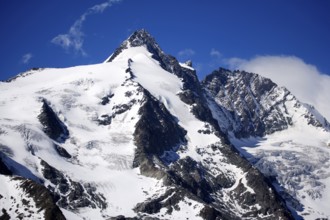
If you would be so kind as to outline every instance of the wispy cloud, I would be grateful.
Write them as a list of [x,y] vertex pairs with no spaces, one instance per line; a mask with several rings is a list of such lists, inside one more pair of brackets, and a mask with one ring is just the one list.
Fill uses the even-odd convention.
[[194,50],[189,48],[185,49],[184,49],[178,52],[178,56],[183,59],[187,59],[191,57],[196,54]]
[[284,86],[287,88],[301,101],[315,106],[318,111],[330,121],[330,95],[330,76],[322,73],[314,66],[306,63],[300,58],[293,56],[260,56],[250,59],[233,58],[227,59],[228,68],[234,69],[247,70],[245,71],[257,73],[263,76],[271,79],[280,86]]
[[24,54],[21,59],[21,62],[24,64],[28,64],[33,56],[32,53],[26,53],[28,54]]
[[89,15],[91,15],[101,13],[112,5],[114,3],[122,1],[120,0],[109,0],[102,3],[95,5],[91,7],[76,20],[67,33],[58,35],[51,40],[52,43],[57,45],[68,51],[72,49],[75,53],[85,56],[87,55],[83,48],[84,39],[85,35],[83,31],[82,30],[83,25]]
[[220,58],[222,57],[222,54],[217,50],[213,48],[212,48],[210,52],[210,55],[211,57]]

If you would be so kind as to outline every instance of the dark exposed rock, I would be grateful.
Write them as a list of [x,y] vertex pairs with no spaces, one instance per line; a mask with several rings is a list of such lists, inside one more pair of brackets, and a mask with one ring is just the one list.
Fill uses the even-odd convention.
[[[135,78],[135,76],[130,67],[128,67],[125,72],[128,73],[129,73],[130,77],[126,79],[129,80]],[[129,64],[130,66],[130,61]]]
[[9,220],[10,218],[10,217],[5,209],[3,207],[2,211],[2,215],[0,216],[0,220]]
[[165,106],[153,97],[148,91],[144,90],[144,97],[143,104],[139,110],[140,120],[137,122],[135,131],[134,136],[135,143],[137,147],[134,160],[133,166],[135,167],[139,166],[143,169],[140,165],[144,164],[150,167],[152,163],[144,161],[147,159],[151,160],[153,156],[160,157],[166,151],[171,151],[180,144],[186,142],[185,137],[186,131],[178,125],[177,121],[168,111]]
[[217,183],[220,187],[225,188],[229,188],[233,186],[235,182],[227,177],[227,176],[223,174],[220,174],[216,176],[216,185]]
[[101,104],[103,105],[107,105],[110,101],[110,99],[115,95],[111,94],[103,97],[102,98]]
[[12,171],[10,171],[10,170],[2,160],[1,154],[0,156],[0,174],[7,175],[12,175]]
[[69,132],[67,128],[63,122],[61,122],[61,121],[53,110],[49,105],[45,99],[43,99],[42,102],[43,103],[41,112],[38,117],[38,118],[40,122],[43,126],[43,131],[51,138],[59,142],[63,142],[68,138],[69,134]]
[[8,158],[9,156],[13,156],[13,150],[8,147],[4,145],[0,144],[0,174],[7,175],[11,175],[13,174],[11,170],[9,168],[5,163],[3,160],[3,158]]
[[65,220],[65,218],[58,206],[56,205],[54,200],[52,196],[48,190],[43,186],[34,182],[34,181],[20,177],[15,177],[12,179],[21,181],[20,187],[24,189],[25,193],[30,197],[32,197],[40,211],[44,210],[44,219],[51,220],[56,219],[61,220]]
[[87,207],[96,208],[96,206],[102,209],[106,207],[106,203],[102,194],[96,193],[96,189],[91,185],[87,183],[83,185],[80,183],[73,181],[68,177],[63,174],[58,170],[48,164],[42,160],[41,164],[43,167],[43,173],[44,177],[57,187],[55,188],[49,185],[49,190],[54,196],[57,200],[57,204],[61,207],[72,210],[83,207]]
[[71,158],[72,156],[62,147],[56,144],[54,144],[54,147],[58,154],[63,157],[67,158]]
[[227,218],[224,216],[218,211],[212,207],[208,206],[206,206],[200,211],[199,215],[204,219],[211,220],[221,219],[226,220],[226,219],[231,220],[236,218],[231,216],[229,217],[231,218]]
[[98,124],[101,125],[106,125],[104,126],[109,125],[110,125],[112,121],[112,116],[106,115],[101,115],[101,118],[97,119]]
[[199,198],[206,203],[211,203],[214,199],[210,196],[215,190],[210,185],[207,178],[213,178],[206,173],[205,172],[205,168],[200,164],[199,164],[190,157],[185,158],[181,159],[173,164],[170,169],[169,174],[173,182],[178,185],[182,187]]
[[179,188],[175,190],[171,189],[167,191],[162,195],[156,198],[153,198],[146,201],[142,203],[137,204],[135,208],[133,209],[137,212],[139,212],[151,214],[158,213],[162,208],[166,208],[167,210],[167,214],[171,214],[173,210],[173,208],[175,208],[179,202],[183,200],[185,193]]
[[113,107],[114,113],[115,114],[121,114],[125,112],[131,108],[131,106],[127,104],[123,104],[121,105],[117,105]]

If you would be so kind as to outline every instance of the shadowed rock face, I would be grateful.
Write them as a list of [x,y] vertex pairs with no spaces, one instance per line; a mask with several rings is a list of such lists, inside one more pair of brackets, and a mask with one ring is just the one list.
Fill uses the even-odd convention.
[[59,119],[53,110],[49,105],[45,99],[43,99],[42,102],[43,103],[42,107],[41,112],[38,117],[38,118],[40,122],[43,126],[43,131],[52,139],[61,142],[63,142],[68,138],[69,134],[68,130],[64,123]]
[[147,171],[153,167],[153,158],[155,157],[159,159],[166,151],[174,151],[182,144],[186,142],[185,136],[186,132],[183,128],[179,126],[177,121],[169,112],[162,103],[157,100],[146,90],[142,89],[144,94],[144,100],[142,100],[143,104],[139,110],[140,120],[137,122],[134,137],[135,143],[137,147],[133,164],[133,167],[140,167],[141,172],[144,171],[146,176],[153,175]]
[[1,152],[0,154],[0,174],[7,175],[12,175],[12,173],[8,168],[4,162],[3,163],[1,156]]

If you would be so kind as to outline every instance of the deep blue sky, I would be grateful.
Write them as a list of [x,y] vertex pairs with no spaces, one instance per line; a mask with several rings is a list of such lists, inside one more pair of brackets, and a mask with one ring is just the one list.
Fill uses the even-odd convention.
[[79,29],[83,35],[79,39],[84,41],[80,50],[75,50],[71,48],[65,49],[51,42],[55,37],[61,34],[67,34],[70,28],[78,20],[93,6],[104,2],[107,0],[58,0],[54,1],[36,0],[23,1],[19,0],[2,0],[0,4],[0,80],[4,80],[10,77],[33,67],[64,67],[103,62],[134,30],[144,28],[151,33],[164,51],[177,57],[182,61],[186,59],[191,59],[198,72],[200,78],[220,66],[226,66],[225,59],[235,57],[249,59],[259,55],[291,55],[299,57],[307,63],[315,65],[322,73],[330,74],[330,1],[326,0],[195,0],[168,0],[164,1],[144,0],[123,0],[107,8],[101,13],[97,12],[89,13]]

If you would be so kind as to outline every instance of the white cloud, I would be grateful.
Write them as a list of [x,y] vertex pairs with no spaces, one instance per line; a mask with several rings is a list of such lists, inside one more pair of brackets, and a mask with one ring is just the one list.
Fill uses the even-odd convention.
[[178,56],[182,58],[188,58],[194,55],[195,55],[195,51],[193,49],[187,48],[189,49],[184,49],[178,52]]
[[222,54],[217,50],[213,48],[212,48],[210,52],[210,55],[211,57],[220,58],[222,57]]
[[21,62],[24,64],[28,64],[33,56],[32,53],[26,53],[28,54],[24,54],[22,57]]
[[280,86],[284,86],[287,88],[301,101],[315,106],[318,111],[330,121],[330,76],[323,74],[314,66],[306,63],[300,58],[293,56],[259,56],[249,60],[237,58],[232,58],[227,60],[227,63],[231,69],[238,69],[256,73],[271,79]]
[[60,34],[52,39],[51,42],[62,47],[64,49],[68,51],[68,50],[72,49],[74,52],[79,53],[84,56],[87,55],[83,48],[84,38],[84,34],[82,30],[83,25],[84,21],[88,18],[86,17],[93,14],[101,13],[106,9],[110,7],[113,3],[121,1],[122,0],[108,0],[108,1],[95,5],[88,9],[85,13],[81,15],[79,19],[75,21],[73,25],[69,29],[68,33],[62,34]]

